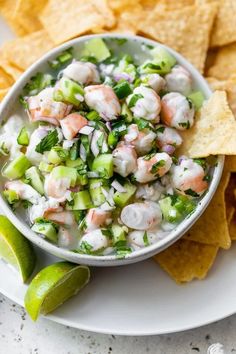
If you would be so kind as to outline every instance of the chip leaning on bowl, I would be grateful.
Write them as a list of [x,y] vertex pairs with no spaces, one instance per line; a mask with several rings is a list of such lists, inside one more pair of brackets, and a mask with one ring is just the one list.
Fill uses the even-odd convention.
[[[225,73],[231,63],[227,56],[228,50],[226,46],[231,43],[234,48],[236,22],[234,16],[234,1],[230,0],[209,2],[204,0],[182,0],[175,3],[168,0],[152,1],[135,1],[135,12],[133,2],[124,0],[116,1],[100,1],[88,1],[88,5],[84,6],[82,1],[78,1],[78,16],[71,1],[45,0],[38,5],[35,0],[27,2],[21,0],[15,1],[0,0],[0,12],[20,37],[6,44],[0,52],[0,100],[7,93],[8,89],[21,73],[32,63],[46,51],[62,41],[67,40],[82,34],[87,31],[99,33],[108,30],[126,33],[140,33],[152,37],[169,45],[184,55],[202,71],[206,57],[209,45],[219,47],[216,52],[222,53],[227,63],[226,67],[214,55],[211,64],[215,68],[215,59],[220,73]],[[208,225],[207,210],[193,229],[185,236],[188,240],[183,239],[157,257],[161,266],[169,272],[177,282],[189,281],[196,277],[203,278],[212,264],[219,247],[226,248],[230,246],[229,234],[232,239],[236,238],[234,210],[234,186],[232,182],[226,189],[226,198],[224,198],[224,191],[230,175],[230,181],[234,180],[235,165],[234,156],[226,159],[225,175],[208,209],[208,213],[212,216],[212,222],[215,226],[215,231],[221,230],[221,232],[199,232],[198,224]],[[213,105],[209,109],[226,120],[219,119],[209,135],[208,127],[212,124],[212,120],[204,124],[204,118],[201,113],[195,129],[186,133],[191,138],[196,138],[194,144],[186,147],[190,153],[199,152],[199,148],[196,144],[198,134],[204,134],[204,145],[200,146],[204,154],[209,153],[214,154],[235,154],[234,144],[229,135],[234,129],[234,122],[227,106],[224,94],[218,92],[215,97],[217,108],[220,100],[223,108],[221,112],[215,112]],[[217,83],[214,87],[227,92],[230,103],[234,109],[235,101],[234,92],[236,84],[233,79],[234,65],[228,76]],[[223,75],[218,75],[215,69],[206,73],[214,77],[218,79]],[[72,23],[69,32],[64,33],[64,23]],[[165,265],[171,257],[175,271]],[[217,142],[218,132],[222,139],[214,147],[214,130]],[[79,26],[77,19],[80,16],[86,21]],[[91,16],[81,16],[89,9]],[[194,42],[190,34],[194,27]],[[211,213],[211,208],[215,211],[217,206],[218,213]],[[208,152],[208,139],[212,139]],[[66,6],[65,11],[61,11],[61,5]],[[199,263],[199,254],[201,254],[202,263]],[[223,207],[226,199],[227,208]],[[234,146],[229,146],[230,140]],[[178,259],[183,259],[181,265]],[[61,38],[62,33],[67,37]],[[31,50],[34,45],[36,50]],[[162,24],[160,29],[160,20]]]

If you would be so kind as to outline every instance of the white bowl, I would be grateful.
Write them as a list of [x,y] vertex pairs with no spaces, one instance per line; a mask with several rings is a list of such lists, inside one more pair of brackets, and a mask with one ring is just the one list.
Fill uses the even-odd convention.
[[[16,213],[11,209],[4,199],[0,195],[0,207],[9,219],[22,233],[26,237],[36,245],[46,251],[56,256],[70,261],[76,263],[97,266],[110,266],[125,265],[144,260],[160,252],[178,240],[197,220],[206,208],[213,196],[220,180],[224,163],[224,156],[218,156],[218,165],[214,168],[213,175],[208,191],[200,201],[194,213],[184,220],[163,239],[154,244],[133,252],[122,259],[117,259],[116,255],[99,256],[83,255],[58,247],[43,239],[31,230],[27,223]],[[76,49],[75,50],[82,48],[84,42],[89,39],[97,37],[106,38],[126,38],[125,48],[133,55],[137,53],[142,56],[144,53],[142,44],[157,46],[161,46],[167,49],[177,60],[177,62],[186,67],[193,77],[194,82],[194,86],[202,91],[206,98],[210,98],[211,91],[203,77],[188,61],[175,51],[152,40],[137,36],[133,36],[113,34],[102,34],[100,35],[91,35],[78,38],[64,44],[52,50],[32,65],[20,78],[11,89],[3,101],[0,108],[0,121],[8,117],[11,113],[16,112],[17,102],[22,89],[29,80],[36,72],[48,70],[48,61],[52,60],[62,51],[72,46]]]

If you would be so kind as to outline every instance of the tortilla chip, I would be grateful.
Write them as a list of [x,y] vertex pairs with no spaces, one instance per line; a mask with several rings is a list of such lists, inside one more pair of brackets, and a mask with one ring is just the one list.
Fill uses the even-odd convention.
[[[112,10],[117,13],[121,13],[127,10],[128,9],[129,11],[131,7],[134,10],[136,6],[140,6],[140,0],[109,0],[109,5]],[[154,0],[156,4],[156,0]],[[141,8],[142,10],[142,7]]]
[[222,80],[227,80],[232,74],[236,74],[236,43],[233,43],[233,44],[219,48],[219,49],[216,54],[213,66],[209,68],[210,69],[206,72],[207,76],[216,78]]
[[231,43],[235,41],[236,41],[236,23],[235,18],[236,8],[236,4],[235,0],[218,0],[219,2],[219,8],[214,25],[212,30],[212,34],[210,42],[210,46],[212,47],[216,46],[220,46]]
[[0,64],[0,89],[4,89],[7,88],[12,85],[14,81],[13,80],[11,76],[6,73],[6,72]]
[[23,36],[27,34],[27,31],[19,24],[18,20],[14,20],[13,16],[17,5],[17,0],[0,0],[0,13],[4,18],[16,34],[20,36]]
[[180,9],[169,11],[162,9],[158,6],[145,17],[144,21],[140,21],[138,24],[140,32],[153,38],[171,47],[182,54],[185,57],[202,72],[203,72],[209,41],[209,37],[214,18],[217,10],[215,4],[207,4],[200,6],[187,6]]
[[226,93],[223,91],[215,91],[208,101],[205,102],[200,110],[196,115],[194,126],[188,130],[182,131],[181,134],[183,138],[183,143],[179,150],[179,153],[186,155],[192,158],[206,157],[212,155],[217,155],[221,154],[226,155],[236,155],[236,121],[231,110],[230,109],[227,100]]
[[132,9],[124,11],[118,16],[118,21],[116,27],[112,29],[112,32],[117,32],[131,34],[136,34],[138,30],[138,23],[143,19],[144,13],[145,12],[140,11],[140,7],[135,7],[135,9]]
[[214,262],[218,249],[218,247],[213,245],[206,245],[191,241],[181,239],[171,246],[159,254],[154,256],[154,260],[175,280],[177,284],[191,281],[195,278],[200,279],[204,279]]
[[207,80],[212,90],[222,90],[226,91],[227,95],[227,98],[231,109],[235,117],[236,117],[236,74],[234,74],[227,80],[220,80],[213,78],[207,78]]
[[233,156],[226,156],[225,159],[225,168],[227,168],[227,170],[233,173],[236,172],[236,156],[232,155]]
[[211,201],[209,205],[202,215],[193,226],[184,236],[184,238],[193,241],[205,244],[215,245],[222,248],[227,249],[230,247],[231,243],[229,234],[228,229],[226,213],[225,202],[225,191],[230,177],[230,173],[228,171],[224,171],[222,178],[216,192]]
[[42,30],[42,31],[35,32],[24,37],[19,38],[6,42],[3,46],[3,51],[5,59],[9,61],[13,65],[22,70],[26,69],[33,63],[54,46],[54,44],[48,36],[46,31]]
[[13,66],[5,59],[0,55],[0,68],[2,68],[11,78],[11,84],[19,78],[23,71]]
[[183,7],[190,6],[194,6],[195,4],[195,0],[180,0],[176,1],[170,0],[159,0],[155,2],[157,3],[158,1],[158,6],[163,6],[166,10],[170,11],[178,9],[182,9]]
[[229,230],[230,236],[232,241],[235,241],[236,239],[236,212],[234,212],[234,214],[232,218],[229,226]]
[[42,12],[39,17],[43,25],[53,41],[57,44],[61,43],[85,33],[95,28],[99,28],[108,27],[115,24],[115,19],[113,14],[107,5],[106,1],[104,0],[101,3],[95,0],[88,2],[81,0],[77,0],[76,5],[74,0],[49,0],[48,3]]
[[0,89],[0,103],[2,100],[5,96],[10,88],[6,88],[4,89]]
[[[226,214],[228,225],[229,225],[233,216],[236,204],[236,200],[235,197],[234,192],[236,188],[236,175],[232,173],[231,173],[229,182],[225,191],[225,196],[226,210]],[[228,168],[227,164],[226,166],[225,164],[225,168]]]
[[207,75],[207,73],[210,68],[214,65],[217,53],[217,50],[215,49],[209,49],[207,53],[207,56],[206,57],[204,71],[206,77]]
[[18,22],[27,33],[38,31],[42,29],[42,25],[39,19],[38,20],[38,16],[47,2],[47,0],[39,0],[41,1],[30,0],[24,1],[26,0],[18,0],[17,3],[16,9],[13,16],[13,19]]

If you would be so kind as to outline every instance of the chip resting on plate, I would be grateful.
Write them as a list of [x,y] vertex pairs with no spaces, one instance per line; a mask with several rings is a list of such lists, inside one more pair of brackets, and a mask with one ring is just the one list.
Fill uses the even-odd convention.
[[219,80],[214,78],[208,77],[207,80],[212,90],[222,90],[226,91],[227,95],[227,98],[231,109],[234,114],[235,118],[236,116],[236,74],[234,74],[227,80]]
[[106,1],[102,0],[101,3],[95,0],[91,1],[78,0],[75,7],[75,3],[74,0],[49,0],[48,3],[40,15],[40,19],[51,38],[56,44],[64,42],[87,32],[95,28],[111,27],[111,26],[115,25],[115,19],[112,12],[107,5]]
[[213,64],[207,71],[207,76],[216,78],[221,80],[225,80],[229,79],[232,75],[236,73],[236,44],[234,43],[229,45],[219,48],[216,53],[214,59]]
[[217,10],[214,3],[213,3],[196,6],[188,6],[180,9],[168,11],[158,5],[139,24],[139,31],[169,46],[178,51],[184,56],[202,72],[203,72],[209,41],[209,37],[215,15]]
[[199,279],[204,279],[214,262],[218,249],[218,247],[213,245],[207,245],[199,243],[192,241],[181,239],[171,246],[162,252],[153,257],[163,269],[179,284],[180,283],[188,282],[196,278]]
[[44,54],[54,46],[54,44],[49,37],[46,31],[42,30],[43,31],[34,32],[24,37],[14,39],[5,43],[3,46],[3,51],[5,59],[18,68],[24,70],[27,68]]
[[228,155],[236,155],[236,121],[227,101],[226,93],[223,91],[215,91],[211,97],[205,102],[199,112],[196,113],[195,124],[191,129],[182,132],[183,142],[179,152],[192,158],[206,157],[212,155],[217,155],[221,154]]
[[235,18],[236,8],[236,4],[235,0],[218,0],[219,7],[218,10],[217,16],[212,30],[212,34],[210,44],[212,46],[221,46],[236,41],[236,23]]
[[213,197],[209,205],[202,215],[186,234],[185,233],[184,238],[190,240],[206,244],[213,244],[225,249],[229,248],[231,244],[230,236],[229,236],[225,204],[225,191],[230,177],[230,173],[228,171],[224,171],[219,185],[216,192]]
[[28,33],[21,25],[18,21],[14,19],[14,15],[17,5],[17,0],[0,0],[0,15],[2,15],[6,21],[17,35],[19,36],[23,36],[27,34]]
[[9,86],[9,88],[1,89],[0,90],[0,103],[2,100],[5,96],[10,88]]

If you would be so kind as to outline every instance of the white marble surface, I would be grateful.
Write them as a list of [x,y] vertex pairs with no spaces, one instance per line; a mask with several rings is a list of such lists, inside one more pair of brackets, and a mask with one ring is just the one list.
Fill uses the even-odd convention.
[[224,345],[225,354],[236,353],[236,315],[222,321],[195,330],[169,335],[164,335],[148,337],[130,337],[106,335],[96,334],[78,330],[60,325],[43,318],[39,319],[37,323],[33,323],[22,308],[6,298],[0,295],[0,354],[67,354],[124,354],[128,353],[141,354],[188,354],[207,353],[207,349],[211,343],[220,342]]

